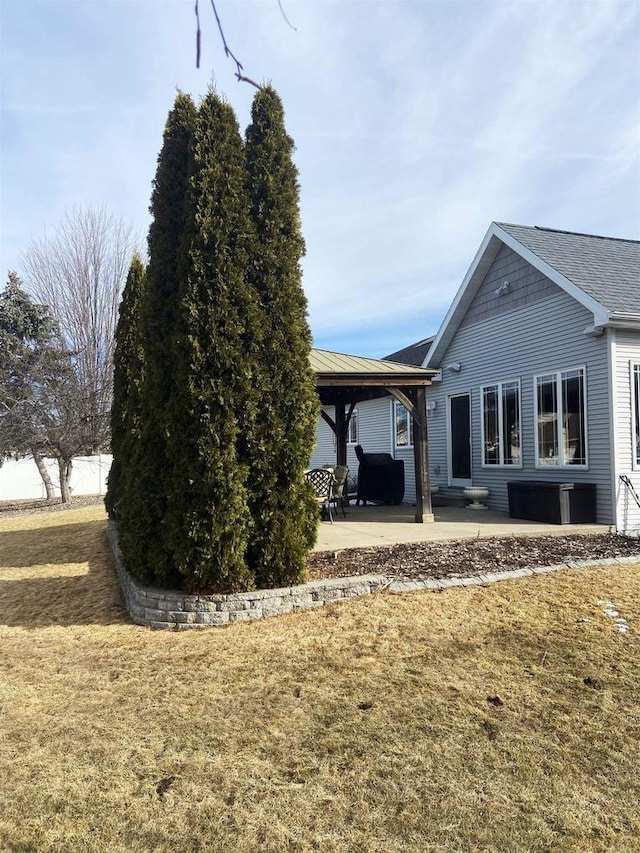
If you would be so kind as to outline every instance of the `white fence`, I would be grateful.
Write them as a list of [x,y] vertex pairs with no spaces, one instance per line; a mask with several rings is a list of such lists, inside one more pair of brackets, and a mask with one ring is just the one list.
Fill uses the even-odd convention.
[[[0,500],[37,499],[46,498],[46,489],[32,457],[16,461],[7,459],[0,467]],[[112,456],[106,454],[95,456],[74,458],[71,480],[71,496],[95,494],[104,494],[106,490],[107,477],[111,466]],[[60,495],[58,466],[56,460],[46,458],[45,462],[55,488],[56,496]]]

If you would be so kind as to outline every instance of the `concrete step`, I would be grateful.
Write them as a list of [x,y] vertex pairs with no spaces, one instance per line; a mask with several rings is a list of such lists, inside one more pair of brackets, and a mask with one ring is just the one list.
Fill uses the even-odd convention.
[[462,488],[456,488],[450,487],[446,488],[440,487],[439,491],[432,496],[432,506],[437,507],[466,507],[469,502],[464,496]]

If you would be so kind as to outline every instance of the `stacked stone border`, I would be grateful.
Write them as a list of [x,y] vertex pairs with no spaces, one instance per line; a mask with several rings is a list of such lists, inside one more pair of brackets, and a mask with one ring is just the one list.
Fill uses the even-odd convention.
[[300,610],[321,607],[329,603],[372,593],[390,584],[386,576],[372,575],[326,580],[284,588],[260,590],[233,594],[192,595],[176,590],[165,590],[142,585],[132,578],[124,566],[118,542],[117,527],[113,522],[109,522],[108,533],[127,610],[135,623],[157,629],[171,628],[177,630],[226,625],[235,621],[256,619]]
[[384,590],[398,594],[412,591],[483,585],[507,579],[513,579],[570,569],[638,562],[639,556],[578,561],[536,568],[525,568],[497,573],[487,573],[469,577],[404,581],[373,574],[322,580],[295,586],[232,594],[192,595],[176,590],[165,590],[142,585],[132,578],[124,566],[118,542],[117,525],[110,521],[108,528],[109,541],[115,557],[117,572],[128,612],[135,623],[155,629],[169,629],[179,630],[227,625],[236,621],[257,619],[302,610],[310,609]]

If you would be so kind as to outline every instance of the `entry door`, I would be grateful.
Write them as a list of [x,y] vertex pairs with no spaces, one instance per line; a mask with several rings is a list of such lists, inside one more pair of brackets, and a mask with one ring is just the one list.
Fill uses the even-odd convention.
[[451,485],[471,485],[471,416],[470,394],[465,393],[449,397],[449,437],[450,481]]

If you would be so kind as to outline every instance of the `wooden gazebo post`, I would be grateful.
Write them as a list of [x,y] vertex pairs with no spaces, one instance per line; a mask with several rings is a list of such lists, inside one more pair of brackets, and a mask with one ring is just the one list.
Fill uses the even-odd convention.
[[345,403],[335,403],[335,428],[336,442],[336,459],[337,465],[346,466],[347,462],[346,439]]
[[434,515],[432,510],[429,471],[426,413],[426,393],[424,387],[418,387],[412,392],[415,398],[414,429],[413,433],[414,441],[414,455],[416,494],[416,512],[415,519],[417,523],[434,522]]
[[390,394],[403,404],[410,413],[413,419],[413,441],[416,496],[416,505],[415,522],[420,523],[429,523],[434,521],[431,500],[428,454],[426,414],[426,393],[424,385],[407,388],[389,388]]

